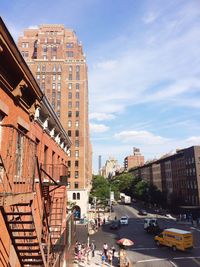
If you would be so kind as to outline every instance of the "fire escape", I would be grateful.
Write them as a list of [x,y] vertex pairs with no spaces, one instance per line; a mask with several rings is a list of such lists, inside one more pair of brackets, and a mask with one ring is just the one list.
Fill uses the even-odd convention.
[[67,169],[65,165],[51,165],[51,168],[40,164],[37,157],[37,144],[32,140],[22,131],[10,125],[2,125],[0,130],[2,131],[2,136],[6,136],[7,143],[2,143],[0,157],[0,210],[3,216],[7,230],[20,263],[22,267],[31,266],[41,266],[48,267],[55,266],[55,261],[59,256],[61,245],[63,250],[62,236],[65,226],[62,222],[66,216],[65,200],[66,194],[66,177]]

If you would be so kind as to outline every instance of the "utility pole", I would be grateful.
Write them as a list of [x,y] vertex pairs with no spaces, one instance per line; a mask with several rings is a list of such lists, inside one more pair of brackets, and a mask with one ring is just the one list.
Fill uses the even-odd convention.
[[109,202],[110,200],[110,212],[109,217],[111,220],[111,185],[109,191],[110,198]]

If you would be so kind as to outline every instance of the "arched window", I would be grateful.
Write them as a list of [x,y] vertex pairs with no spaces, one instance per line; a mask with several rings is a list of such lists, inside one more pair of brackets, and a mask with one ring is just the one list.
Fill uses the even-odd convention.
[[80,193],[77,193],[77,199],[81,200],[80,199]]
[[73,193],[73,200],[76,200],[76,193]]

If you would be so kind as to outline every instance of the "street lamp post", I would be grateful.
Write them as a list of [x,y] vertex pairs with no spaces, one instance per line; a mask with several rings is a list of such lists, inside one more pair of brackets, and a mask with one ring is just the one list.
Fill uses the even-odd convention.
[[109,202],[110,206],[110,210],[109,217],[111,220],[111,209],[112,205],[111,198],[111,186],[110,186],[109,190],[110,200],[109,198],[110,204]]

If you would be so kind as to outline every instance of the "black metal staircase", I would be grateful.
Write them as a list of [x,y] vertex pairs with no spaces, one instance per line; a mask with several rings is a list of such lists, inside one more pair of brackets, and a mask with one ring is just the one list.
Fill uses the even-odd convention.
[[40,244],[38,239],[31,209],[31,202],[29,203],[21,203],[18,205],[9,206],[9,208],[1,208],[2,213],[5,221],[8,232],[12,241],[12,243],[18,256],[20,263],[22,267],[31,266],[47,266],[41,250]]

